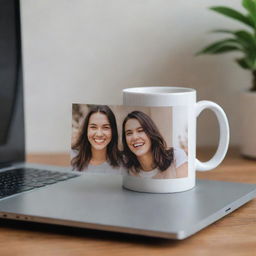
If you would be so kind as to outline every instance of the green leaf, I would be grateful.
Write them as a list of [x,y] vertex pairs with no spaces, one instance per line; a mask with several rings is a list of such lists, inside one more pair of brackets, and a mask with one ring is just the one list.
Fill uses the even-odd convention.
[[224,39],[213,43],[209,45],[199,52],[198,51],[197,55],[204,54],[214,54],[227,52],[232,51],[241,51],[242,49],[240,48],[238,43],[237,40],[230,38],[232,39]]
[[253,21],[255,29],[256,27],[256,1],[254,0],[243,0],[242,3],[243,7],[249,12],[251,20]]
[[244,51],[249,54],[256,55],[256,39],[255,35],[245,30],[234,31],[230,30],[219,29],[217,30],[211,31],[213,32],[222,33],[233,34],[237,41],[237,44],[240,44]]
[[254,22],[252,22],[250,18],[249,18],[243,14],[231,8],[222,6],[218,6],[214,7],[211,7],[210,9],[218,13],[228,17],[232,18],[245,24],[249,26],[254,28]]
[[236,59],[236,61],[240,67],[242,67],[244,69],[250,69],[250,68],[247,63],[245,59],[243,58],[239,58],[241,59]]
[[251,42],[256,43],[255,39],[253,34],[245,30],[237,30],[239,31],[235,31],[234,34],[238,37],[244,39],[246,42],[247,40]]
[[255,70],[256,68],[256,58],[254,58],[252,59],[246,56],[246,57],[241,58],[237,59],[236,60],[236,61],[242,68],[251,70]]
[[236,36],[237,40],[240,44],[244,50],[245,54],[253,57],[256,56],[256,39],[254,35],[246,31],[242,30],[238,31],[237,31],[233,34]]
[[234,34],[237,38],[241,40],[248,45],[254,48],[255,48],[255,52],[256,50],[256,39],[254,35],[247,31],[243,30],[239,30],[239,31],[234,32]]
[[223,33],[232,34],[237,37],[254,44],[256,45],[256,38],[253,33],[249,32],[245,30],[240,30],[236,31],[223,29],[216,29],[218,30],[213,30],[210,32],[217,33]]
[[234,51],[236,51],[241,50],[236,46],[228,45],[225,45],[221,46],[213,52],[211,53],[214,54],[220,54],[229,52]]

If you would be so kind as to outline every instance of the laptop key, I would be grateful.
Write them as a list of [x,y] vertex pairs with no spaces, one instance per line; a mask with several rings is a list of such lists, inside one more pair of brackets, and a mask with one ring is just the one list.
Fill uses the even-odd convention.
[[46,186],[72,178],[78,177],[79,175],[72,173],[65,173],[54,171],[42,170],[31,168],[21,168],[17,169],[14,169],[2,172],[0,172],[0,199],[4,198],[8,196],[16,194],[27,191]]

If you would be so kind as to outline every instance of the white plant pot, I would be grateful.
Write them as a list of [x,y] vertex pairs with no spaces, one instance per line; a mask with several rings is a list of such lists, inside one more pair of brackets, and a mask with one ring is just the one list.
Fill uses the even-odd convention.
[[242,92],[240,101],[241,111],[240,110],[241,116],[241,154],[247,157],[254,158],[256,159],[256,92]]

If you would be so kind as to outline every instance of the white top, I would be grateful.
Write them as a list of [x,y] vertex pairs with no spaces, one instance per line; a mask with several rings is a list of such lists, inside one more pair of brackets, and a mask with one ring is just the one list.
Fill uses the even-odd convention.
[[[186,153],[182,149],[178,148],[174,148],[174,165],[175,169],[179,167],[183,164],[187,162],[188,161]],[[152,178],[156,175],[161,172],[161,171],[157,168],[150,171],[146,171],[140,170],[139,175],[140,177],[147,178]]]
[[83,170],[81,171],[84,172],[86,174],[122,174],[122,168],[118,167],[114,167],[109,164],[108,162],[104,162],[104,163],[97,165],[90,165],[90,164]]
[[[126,171],[121,167],[115,167],[111,166],[108,162],[104,162],[101,164],[97,165],[93,165],[89,164],[87,167],[80,171],[83,172],[85,174],[124,174]],[[77,154],[78,153],[74,150],[71,150],[71,158],[74,158]],[[76,168],[75,171],[78,171]]]

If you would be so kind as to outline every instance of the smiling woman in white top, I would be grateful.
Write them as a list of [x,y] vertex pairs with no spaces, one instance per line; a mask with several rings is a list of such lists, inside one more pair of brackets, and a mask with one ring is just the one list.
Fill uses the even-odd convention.
[[82,129],[75,144],[72,147],[73,152],[74,156],[71,162],[74,170],[81,171],[100,173],[101,172],[116,173],[119,167],[120,159],[120,154],[118,148],[118,134],[115,116],[112,111],[108,106],[104,105],[95,105],[90,108],[89,112],[84,120]]
[[167,148],[166,143],[152,119],[147,115],[140,111],[133,111],[127,115],[123,122],[122,132],[123,152],[123,158],[124,166],[127,168],[130,175],[148,178],[163,179],[182,178],[188,176],[188,169],[187,156],[182,149],[175,148]]

